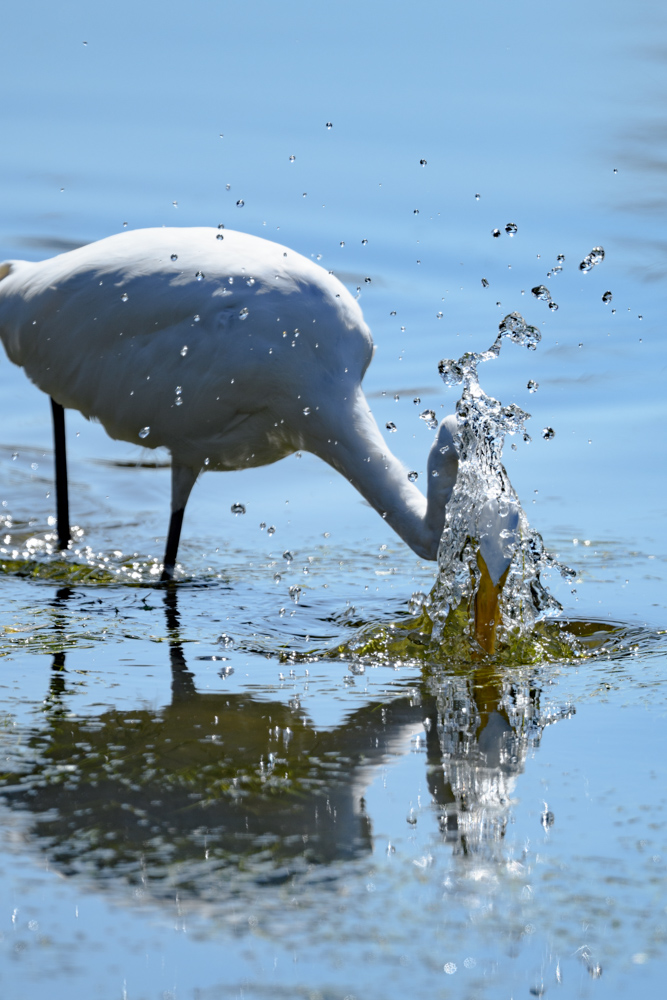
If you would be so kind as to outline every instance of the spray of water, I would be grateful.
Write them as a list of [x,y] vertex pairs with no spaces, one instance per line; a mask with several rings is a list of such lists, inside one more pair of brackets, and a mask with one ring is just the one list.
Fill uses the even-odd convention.
[[429,602],[428,614],[433,624],[432,639],[442,639],[454,628],[472,642],[480,643],[486,652],[494,652],[496,643],[529,633],[539,617],[561,608],[539,579],[542,569],[557,569],[566,579],[575,576],[572,570],[562,565],[546,552],[540,534],[531,528],[501,460],[506,434],[521,434],[530,441],[524,425],[531,415],[512,404],[505,406],[485,393],[478,382],[478,363],[497,358],[506,338],[533,351],[541,339],[540,332],[515,311],[502,320],[495,343],[484,353],[466,353],[458,360],[441,360],[439,372],[448,387],[461,386],[461,396],[456,407],[454,438],[460,462],[456,484],[449,504],[438,556],[438,578]]

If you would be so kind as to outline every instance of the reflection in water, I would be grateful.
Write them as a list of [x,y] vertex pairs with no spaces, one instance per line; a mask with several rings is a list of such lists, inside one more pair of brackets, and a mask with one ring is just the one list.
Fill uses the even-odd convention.
[[[372,818],[366,814],[363,793],[378,767],[389,755],[404,752],[408,735],[417,732],[424,751],[428,786],[444,837],[461,853],[499,850],[507,822],[510,790],[530,748],[537,747],[543,727],[573,711],[545,706],[536,672],[509,677],[487,663],[460,675],[424,668],[421,680],[404,695],[386,702],[371,701],[349,715],[340,726],[318,731],[295,698],[290,704],[253,698],[249,693],[198,692],[180,643],[176,590],[164,593],[172,675],[172,703],[159,709],[108,710],[97,716],[77,717],[70,712],[65,653],[54,655],[51,686],[43,705],[43,719],[18,748],[7,748],[9,768],[0,785],[6,805],[30,813],[30,831],[59,870],[108,884],[119,877],[154,898],[218,899],[249,884],[278,883],[303,874],[331,877],[330,863],[363,856],[372,850]],[[66,628],[62,609],[70,593],[61,589],[56,599],[55,632]]]

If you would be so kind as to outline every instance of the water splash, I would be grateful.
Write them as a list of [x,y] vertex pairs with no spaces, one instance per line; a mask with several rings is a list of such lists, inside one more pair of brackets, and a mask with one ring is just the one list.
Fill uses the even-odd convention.
[[506,434],[520,434],[529,441],[525,426],[530,415],[514,404],[505,405],[485,393],[478,381],[477,364],[498,357],[505,338],[534,351],[542,336],[515,311],[502,320],[495,343],[483,353],[468,352],[457,360],[442,360],[438,368],[446,385],[463,387],[456,408],[454,438],[460,461],[457,479],[448,507],[438,555],[438,576],[427,610],[433,624],[432,639],[443,640],[449,631],[462,629],[463,637],[493,654],[496,641],[505,642],[530,631],[540,617],[561,607],[540,581],[541,570],[556,568],[566,579],[576,575],[546,552],[540,534],[531,528],[501,460]]

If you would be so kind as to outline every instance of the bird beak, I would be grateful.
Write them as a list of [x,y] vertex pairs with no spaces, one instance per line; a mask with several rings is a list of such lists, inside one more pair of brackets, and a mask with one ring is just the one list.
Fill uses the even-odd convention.
[[487,502],[480,511],[477,519],[476,534],[479,544],[477,555],[477,566],[481,574],[474,600],[474,626],[475,638],[485,653],[492,655],[495,651],[497,630],[501,620],[499,599],[508,575],[511,562],[519,542],[519,508],[517,503],[501,502],[495,499]]
[[477,552],[477,565],[481,574],[479,585],[474,600],[474,634],[476,640],[486,654],[492,655],[495,651],[497,629],[501,619],[499,603],[499,599],[509,571],[509,564],[497,584],[494,584],[481,552]]

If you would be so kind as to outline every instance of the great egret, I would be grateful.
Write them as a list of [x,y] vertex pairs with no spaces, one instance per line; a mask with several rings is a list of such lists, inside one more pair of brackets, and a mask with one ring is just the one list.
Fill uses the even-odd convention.
[[427,499],[409,479],[406,469],[389,450],[370,411],[360,383],[373,354],[372,338],[359,306],[340,281],[312,261],[276,243],[238,232],[209,228],[160,228],[124,232],[42,262],[8,261],[0,266],[0,336],[8,355],[53,402],[59,545],[65,549],[70,539],[63,407],[78,409],[85,417],[98,419],[111,437],[152,448],[167,447],[172,459],[171,515],[162,580],[173,576],[185,505],[201,470],[233,470],[270,463],[298,450],[312,451],[344,475],[420,558],[435,560],[458,464],[454,441],[455,417],[442,420],[428,458]]

